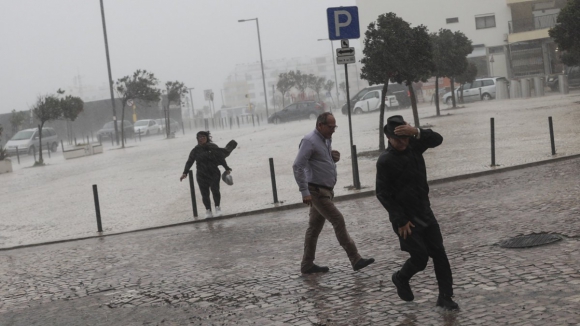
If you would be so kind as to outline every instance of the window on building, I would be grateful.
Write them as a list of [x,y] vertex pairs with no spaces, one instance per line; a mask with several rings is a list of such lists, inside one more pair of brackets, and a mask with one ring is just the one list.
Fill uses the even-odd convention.
[[490,14],[492,15],[488,15],[476,16],[475,19],[476,25],[476,29],[480,29],[491,28],[496,27],[495,16],[496,15]]
[[447,24],[457,23],[459,22],[458,17],[453,17],[455,18],[447,18],[446,21]]
[[495,47],[489,47],[488,50],[490,54],[504,53],[504,47],[502,46],[497,46]]

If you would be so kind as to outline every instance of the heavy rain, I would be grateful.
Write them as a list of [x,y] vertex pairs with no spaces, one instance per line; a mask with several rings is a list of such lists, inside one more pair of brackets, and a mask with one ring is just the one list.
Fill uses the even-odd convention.
[[[113,1],[29,0],[3,3],[0,13],[1,67],[0,154],[0,325],[166,325],[418,325],[579,324],[580,253],[580,176],[580,43],[566,31],[580,26],[573,16],[580,12],[580,0],[455,0],[402,2],[374,0],[293,1]],[[443,242],[426,244],[427,267],[408,272],[418,256],[405,246],[397,205],[425,206],[424,193]],[[396,150],[394,135],[387,132],[388,117],[399,115],[409,126],[410,150],[430,143],[417,157],[424,158],[426,177],[410,161],[390,167],[399,178],[387,181],[388,196],[382,193],[385,155]],[[548,234],[562,241],[525,249],[503,249],[499,245],[515,236]],[[311,155],[300,150],[312,131],[323,140],[330,169],[318,170],[315,143]],[[407,198],[401,184],[412,184],[415,177],[426,178],[430,186]],[[426,237],[421,217],[406,212],[401,220],[414,222],[415,236]],[[449,261],[450,272],[441,272],[441,251]],[[433,132],[442,137],[442,144],[431,143]],[[300,157],[310,163],[302,175]],[[329,149],[340,152],[339,161]]]

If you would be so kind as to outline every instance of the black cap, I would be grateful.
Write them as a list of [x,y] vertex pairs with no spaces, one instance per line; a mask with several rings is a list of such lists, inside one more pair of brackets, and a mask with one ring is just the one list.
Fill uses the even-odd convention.
[[395,138],[407,138],[410,136],[406,136],[396,135],[394,132],[395,128],[398,126],[402,125],[406,125],[406,123],[401,115],[396,115],[389,117],[387,120],[387,124],[383,127],[384,133],[388,136],[386,137]]

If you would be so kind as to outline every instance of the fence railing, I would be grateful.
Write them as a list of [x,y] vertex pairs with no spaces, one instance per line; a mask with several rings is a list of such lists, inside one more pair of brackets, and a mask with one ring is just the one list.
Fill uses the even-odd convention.
[[550,28],[555,26],[557,21],[558,14],[550,14],[548,15],[538,16],[515,20],[509,22],[509,32],[510,34],[523,32],[536,30]]

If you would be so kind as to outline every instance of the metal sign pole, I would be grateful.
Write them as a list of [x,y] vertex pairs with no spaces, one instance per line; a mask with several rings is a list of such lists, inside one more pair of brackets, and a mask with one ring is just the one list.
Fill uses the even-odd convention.
[[356,189],[360,189],[360,182],[358,176],[358,171],[356,159],[356,155],[353,149],[353,137],[352,128],[351,115],[350,98],[349,93],[348,70],[348,66],[349,65],[345,64],[345,73],[346,93],[347,109],[348,113],[349,129],[350,144],[351,152],[351,160],[353,179],[353,185]]

